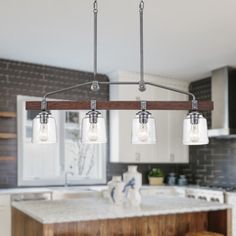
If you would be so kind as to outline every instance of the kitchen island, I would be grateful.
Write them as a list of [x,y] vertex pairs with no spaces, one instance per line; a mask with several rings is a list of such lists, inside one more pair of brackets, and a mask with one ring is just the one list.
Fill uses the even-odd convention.
[[162,196],[144,197],[141,206],[137,208],[133,207],[117,206],[111,205],[106,199],[100,198],[88,198],[48,201],[13,202],[12,207],[12,218],[13,222],[12,227],[13,236],[37,236],[84,235],[88,236],[99,235],[103,236],[122,235],[134,235],[177,236],[184,236],[186,232],[208,230],[220,233],[226,236],[231,236],[231,210],[229,205],[171,196],[166,197]]

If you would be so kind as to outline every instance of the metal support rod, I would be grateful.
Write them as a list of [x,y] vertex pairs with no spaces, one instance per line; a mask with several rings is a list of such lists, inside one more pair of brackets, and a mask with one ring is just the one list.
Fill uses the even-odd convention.
[[91,100],[90,104],[91,108],[91,110],[96,110],[96,100]]
[[168,90],[179,93],[187,95],[192,97],[192,100],[196,100],[196,98],[194,94],[192,93],[177,89],[162,85],[150,82],[147,82],[144,84],[157,87]]
[[101,81],[103,82],[99,82],[99,84],[104,85],[137,85],[140,83],[138,82],[133,82],[127,81],[113,82],[109,82]]
[[144,80],[144,42],[143,37],[144,39],[143,28],[143,16],[144,4],[143,0],[142,0],[139,5],[140,22],[140,75],[139,90],[143,92],[144,90],[145,92],[146,88]]
[[93,82],[84,82],[86,83],[77,84],[73,86],[68,87],[63,89],[56,90],[51,92],[49,92],[45,94],[43,99],[45,99],[50,96],[55,94],[64,92],[80,87],[88,85],[92,85]]
[[[182,90],[173,88],[166,86],[151,82],[144,82],[146,86],[147,85],[148,85],[161,88],[167,90],[183,94],[188,95],[186,96],[191,96],[193,101],[197,101],[195,95],[192,93]],[[99,82],[99,84],[110,85],[135,85],[140,83],[138,82],[122,81],[118,82]]]
[[[196,98],[194,94],[189,92],[173,88],[155,83],[149,82],[145,82],[145,85],[148,85],[161,88],[167,90],[168,90],[179,93],[184,94],[190,96],[191,96],[193,101],[196,101]],[[62,89],[53,91],[46,94],[45,94],[43,99],[45,99],[49,96],[59,93],[64,92],[80,87],[88,85],[92,85],[94,83],[92,82],[86,82],[84,83],[83,83],[72,86]],[[139,85],[139,82],[128,81],[112,82],[108,82],[104,81],[100,82],[97,81],[98,85]]]
[[45,96],[41,102],[41,111],[46,111],[47,109],[47,102]]
[[144,111],[147,109],[147,102],[145,101],[141,101],[141,110]]
[[97,0],[95,0],[93,4],[94,21],[94,80],[96,80],[97,72],[97,21],[98,7]]

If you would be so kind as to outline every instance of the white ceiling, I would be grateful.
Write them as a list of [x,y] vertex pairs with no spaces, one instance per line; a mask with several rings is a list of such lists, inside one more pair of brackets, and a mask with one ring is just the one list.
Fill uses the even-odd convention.
[[[213,69],[226,65],[236,65],[236,0],[145,0],[145,69],[146,73],[191,80],[205,76]],[[92,0],[0,0],[0,57],[71,68],[90,71],[93,69],[93,29]],[[139,38],[138,0],[98,0],[99,6],[99,45],[98,66],[99,72],[107,73],[118,70],[139,71]]]

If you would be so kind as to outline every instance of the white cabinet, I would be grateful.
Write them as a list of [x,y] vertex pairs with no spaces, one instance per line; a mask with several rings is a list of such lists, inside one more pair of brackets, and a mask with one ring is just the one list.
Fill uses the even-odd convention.
[[0,195],[0,236],[11,236],[11,206],[10,195]]
[[[150,111],[155,119],[156,120],[157,134],[157,144],[151,145],[137,145],[131,144],[131,128],[132,120],[138,111],[110,111],[110,154],[111,162],[136,163],[188,163],[188,147],[182,144],[182,128],[183,120],[186,115],[187,111],[170,111],[156,110]],[[130,100],[163,101],[173,100],[176,101],[187,100],[187,96],[159,88],[148,86],[146,92],[142,92],[138,91],[138,86],[122,85],[124,86],[110,86],[110,100]],[[154,82],[174,88],[181,89],[187,91],[188,87],[188,83],[154,76],[146,76],[146,81]],[[136,74],[122,72],[111,76],[113,81],[138,81],[140,77]]]

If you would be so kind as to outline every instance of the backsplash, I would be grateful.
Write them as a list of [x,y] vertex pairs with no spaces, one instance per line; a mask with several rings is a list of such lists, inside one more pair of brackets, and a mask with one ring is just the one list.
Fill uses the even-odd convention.
[[126,173],[128,165],[136,165],[138,166],[138,170],[141,174],[142,172],[142,183],[144,184],[148,184],[148,177],[147,175],[149,171],[153,168],[157,168],[155,167],[161,168],[165,175],[166,175],[169,173],[174,172],[178,174],[181,174],[184,169],[188,167],[188,165],[184,164],[131,164],[133,163],[127,164],[122,164],[112,163],[108,163],[107,174],[107,180],[109,181],[113,175],[122,175],[125,171]]
[[236,139],[210,139],[210,143],[208,145],[200,146],[190,146],[190,163],[187,167],[181,168],[181,172],[185,173],[192,184],[198,184],[205,185],[232,186],[236,186]]

